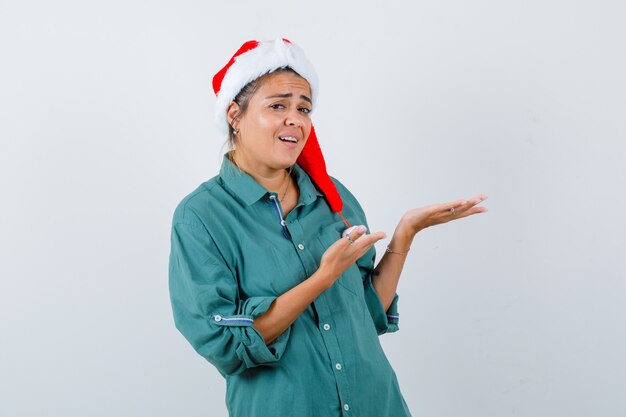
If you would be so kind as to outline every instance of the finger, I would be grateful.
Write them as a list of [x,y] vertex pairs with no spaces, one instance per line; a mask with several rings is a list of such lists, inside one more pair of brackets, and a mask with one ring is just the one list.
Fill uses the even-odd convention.
[[355,241],[355,246],[362,248],[368,249],[381,239],[385,239],[387,236],[385,232],[380,231],[378,232],[372,233],[361,237],[356,243]]
[[459,218],[466,217],[475,214],[487,212],[489,210],[485,207],[483,206],[475,206],[461,213],[458,217]]
[[454,218],[458,212],[462,211],[464,207],[468,203],[467,200],[457,200],[452,202],[443,204],[441,205],[439,214],[443,219],[450,218]]
[[469,200],[468,199],[468,204],[472,204],[470,205],[473,206],[477,204],[479,204],[487,199],[487,196],[483,194],[481,194]]
[[487,198],[486,196],[481,194],[481,195],[475,197],[471,199],[467,200],[467,202],[460,207],[460,208],[456,210],[461,213],[465,212],[471,209],[477,205],[483,202]]
[[457,209],[462,206],[462,205],[467,203],[467,200],[465,200],[459,199],[461,200],[456,200],[452,202],[442,204],[441,207],[444,211],[451,211],[452,208]]
[[463,201],[462,203],[455,207],[450,209],[450,213],[453,217],[458,218],[464,213],[468,210],[487,199],[487,195],[481,194],[468,200]]
[[357,241],[360,237],[366,233],[367,229],[366,227],[362,225],[357,225],[359,226],[353,226],[345,230],[342,235],[346,238],[345,240],[350,244],[352,244]]
[[476,205],[485,200],[482,200],[478,202],[473,202],[473,204],[461,211],[460,211],[452,218],[449,220],[454,220],[463,218],[476,214],[487,212],[489,210],[485,207]]

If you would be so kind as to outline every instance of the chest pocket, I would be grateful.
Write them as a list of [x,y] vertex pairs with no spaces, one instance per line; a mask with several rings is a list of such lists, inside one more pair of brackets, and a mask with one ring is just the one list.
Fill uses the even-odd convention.
[[[363,289],[363,283],[358,265],[354,264],[345,271],[336,282],[339,286],[353,294],[355,296],[362,297],[364,292]],[[341,238],[341,233],[333,229],[322,232],[318,237],[318,239],[325,250]]]
[[259,296],[279,296],[301,282],[304,277],[304,271],[299,267],[300,263],[289,241],[285,240],[284,245],[278,246],[275,241],[267,240],[260,238],[255,239],[251,238],[241,242],[242,249],[240,249],[238,274],[240,289],[244,297]]

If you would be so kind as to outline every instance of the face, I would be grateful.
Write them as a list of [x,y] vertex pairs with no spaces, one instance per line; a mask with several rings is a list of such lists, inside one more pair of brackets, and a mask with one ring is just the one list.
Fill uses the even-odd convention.
[[263,175],[270,175],[274,172],[285,169],[295,163],[305,144],[311,129],[310,113],[312,110],[310,86],[306,80],[291,72],[278,72],[265,78],[260,86],[250,99],[246,112],[236,120],[231,120],[240,108],[233,102],[228,111],[228,116],[234,128],[239,131],[236,138],[235,158],[237,163],[242,169]]

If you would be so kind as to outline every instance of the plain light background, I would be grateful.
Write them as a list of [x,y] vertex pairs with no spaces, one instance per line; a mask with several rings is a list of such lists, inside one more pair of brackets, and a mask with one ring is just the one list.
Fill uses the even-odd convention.
[[245,40],[286,37],[303,47],[321,77],[319,104],[313,116],[330,172],[352,190],[365,208],[372,229],[391,232],[402,213],[412,207],[486,194],[489,213],[426,230],[416,238],[399,287],[401,331],[381,338],[414,417],[489,417],[518,416],[616,417],[626,415],[626,240],[624,233],[626,130],[626,4],[622,1],[532,1],[343,2],[109,1],[1,1],[0,6],[0,259],[0,415],[8,417],[57,417],[226,416],[224,380],[174,329],[166,282],[171,216],[180,199],[219,170],[224,140],[214,129],[211,77]]

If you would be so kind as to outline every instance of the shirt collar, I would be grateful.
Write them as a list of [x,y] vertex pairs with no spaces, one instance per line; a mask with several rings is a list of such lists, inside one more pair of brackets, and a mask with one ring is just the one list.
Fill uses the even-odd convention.
[[315,201],[318,197],[322,197],[323,195],[314,185],[307,173],[297,164],[294,165],[294,170],[296,177],[300,194],[298,205],[307,205]]
[[[269,192],[266,188],[262,186],[248,174],[232,163],[232,162],[225,153],[220,171],[220,175],[226,187],[242,202],[247,206],[254,204]],[[324,196],[313,184],[308,175],[299,165],[294,164],[294,172],[300,193],[299,204],[307,205],[314,201],[319,196]]]

